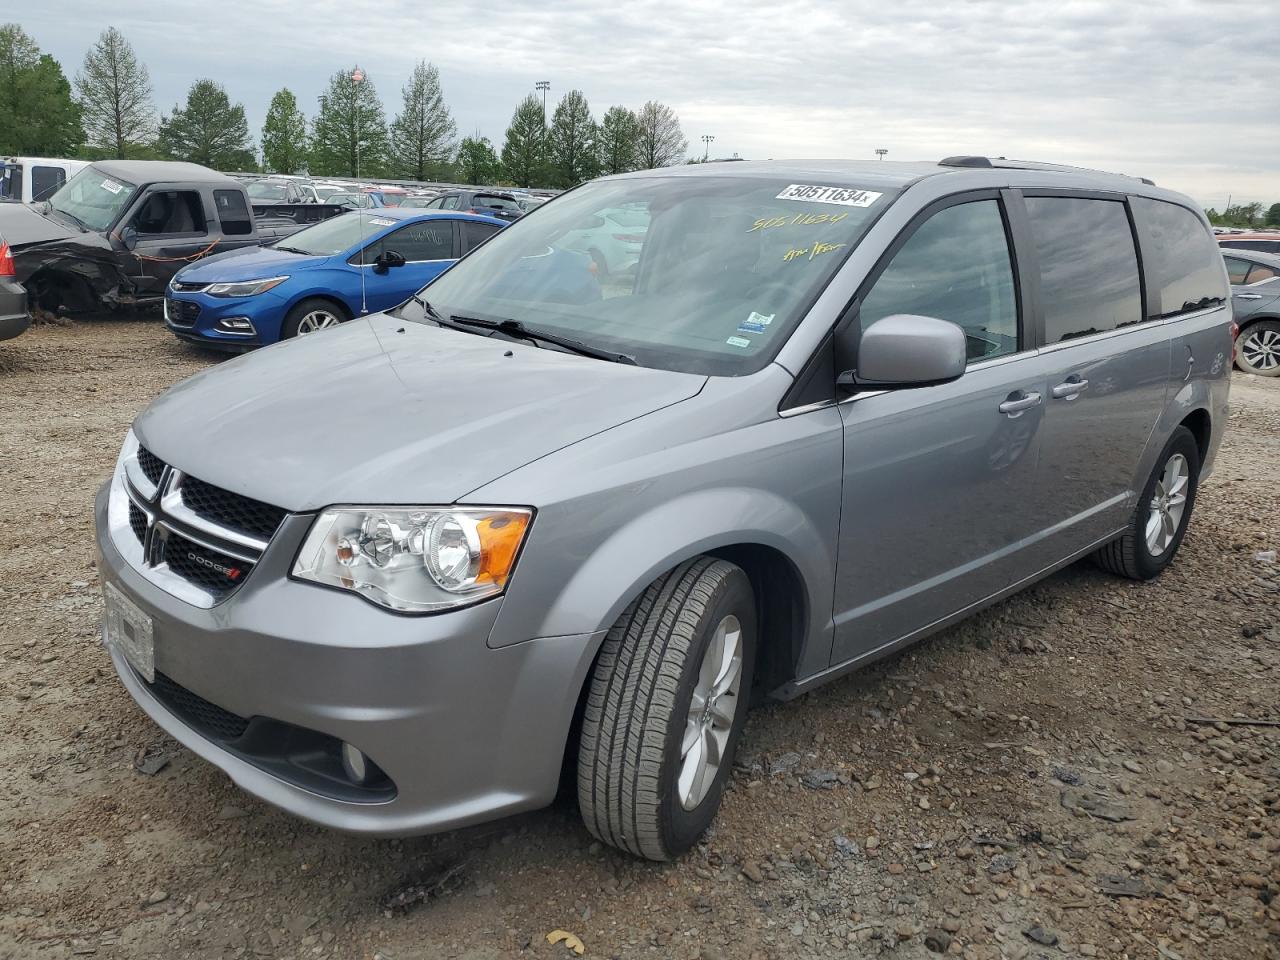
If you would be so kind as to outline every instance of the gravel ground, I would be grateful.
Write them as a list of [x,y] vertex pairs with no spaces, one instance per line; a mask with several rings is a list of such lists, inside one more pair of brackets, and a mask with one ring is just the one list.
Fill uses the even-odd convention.
[[[163,388],[217,360],[177,344],[156,322],[114,321],[39,328],[0,347],[5,501],[0,586],[0,957],[189,957],[488,958],[569,956],[545,937],[556,929],[579,935],[589,956],[666,958],[927,957],[939,952],[976,960],[1031,957],[1246,958],[1280,955],[1280,727],[1239,722],[1280,718],[1280,565],[1265,558],[1280,545],[1280,383],[1235,375],[1232,421],[1215,476],[1204,487],[1179,561],[1156,583],[1135,585],[1080,564],[894,659],[785,705],[766,706],[752,715],[739,765],[712,836],[677,865],[642,864],[592,843],[568,798],[546,811],[459,834],[403,842],[347,838],[291,819],[238,792],[224,776],[165,737],[132,705],[96,639],[101,606],[91,546],[91,501],[133,416]],[[134,768],[139,755],[168,761],[154,776]]]

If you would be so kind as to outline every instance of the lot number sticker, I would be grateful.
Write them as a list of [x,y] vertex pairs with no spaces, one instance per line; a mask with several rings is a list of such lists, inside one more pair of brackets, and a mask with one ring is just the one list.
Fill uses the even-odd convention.
[[119,194],[123,188],[123,185],[109,179],[104,179],[100,185],[101,188],[113,194]]
[[880,199],[882,193],[844,187],[798,184],[791,184],[777,195],[775,199],[836,204],[857,207],[868,207]]

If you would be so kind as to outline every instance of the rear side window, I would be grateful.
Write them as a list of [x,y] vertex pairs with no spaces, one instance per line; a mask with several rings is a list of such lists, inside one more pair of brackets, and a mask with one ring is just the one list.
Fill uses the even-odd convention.
[[1167,202],[1145,198],[1133,198],[1143,231],[1145,260],[1158,288],[1158,302],[1150,306],[1151,313],[1161,316],[1170,316],[1209,306],[1226,298],[1228,291],[1224,288],[1221,252],[1213,236],[1200,218],[1186,208]]
[[215,205],[223,233],[228,236],[247,235],[252,233],[252,219],[243,194],[236,190],[214,190]]
[[491,224],[469,221],[461,222],[463,241],[463,254],[477,246],[495,233],[501,228]]
[[1280,275],[1280,271],[1272,267],[1259,264],[1254,264],[1250,270],[1246,281],[1249,285],[1273,279]]
[[1055,197],[1028,197],[1026,205],[1040,267],[1040,289],[1044,320],[1044,343],[1051,344],[1108,331],[1143,321],[1138,261],[1133,236],[1124,202],[1118,201]]
[[32,166],[31,173],[31,192],[33,201],[39,201],[47,199],[66,181],[65,173],[62,168],[42,165]]
[[443,209],[453,210],[458,208],[460,198],[456,195],[443,197],[439,205]]
[[1270,253],[1280,253],[1280,240],[1275,241],[1267,240],[1241,240],[1237,241],[1222,241],[1220,245],[1231,248],[1242,249]]
[[519,213],[521,212],[521,208],[517,202],[498,196],[482,194],[477,194],[473,199],[473,206],[482,206],[486,208]]
[[921,225],[897,252],[862,301],[859,314],[862,329],[891,314],[914,314],[940,318],[960,325],[966,333],[968,360],[975,361],[1018,351],[1018,322],[1013,272],[1003,219],[996,200],[981,200],[944,208]]

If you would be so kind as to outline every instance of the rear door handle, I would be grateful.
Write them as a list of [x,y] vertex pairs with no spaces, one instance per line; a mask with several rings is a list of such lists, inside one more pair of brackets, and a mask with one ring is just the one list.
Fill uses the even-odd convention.
[[1042,398],[1039,393],[1031,392],[1018,397],[1011,397],[1000,404],[998,410],[1002,413],[1014,418],[1018,417],[1025,411],[1041,403]]
[[1051,393],[1052,397],[1056,399],[1073,399],[1088,388],[1089,384],[1088,380],[1076,378],[1077,379],[1070,379],[1052,388]]

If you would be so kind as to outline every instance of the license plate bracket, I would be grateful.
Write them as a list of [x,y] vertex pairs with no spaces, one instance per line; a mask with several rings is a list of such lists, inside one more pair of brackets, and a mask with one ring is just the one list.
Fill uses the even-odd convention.
[[153,622],[151,618],[111,583],[104,584],[105,607],[103,625],[104,641],[108,647],[119,651],[130,665],[149,683],[153,683],[155,678]]

